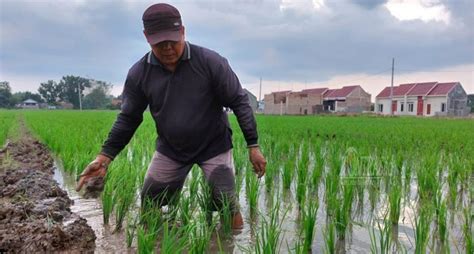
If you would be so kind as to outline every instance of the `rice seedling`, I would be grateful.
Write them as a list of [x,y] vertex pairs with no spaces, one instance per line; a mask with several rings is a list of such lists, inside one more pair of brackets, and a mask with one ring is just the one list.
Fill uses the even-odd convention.
[[105,179],[104,188],[103,192],[101,194],[102,205],[103,215],[103,223],[105,224],[109,224],[109,222],[110,216],[113,210],[115,203],[113,200],[114,192],[114,187],[112,183],[113,182],[108,181],[112,176],[113,175],[109,172]]
[[221,204],[218,206],[220,207],[219,212],[221,220],[221,228],[224,232],[224,236],[230,236],[232,233],[232,216],[231,205],[231,201],[229,197],[225,195],[222,195],[219,201]]
[[163,224],[161,232],[160,245],[160,253],[182,253],[188,249],[189,243],[187,240],[186,235],[189,235],[190,228],[184,225],[182,226],[178,226],[175,224],[170,224],[166,219]]
[[288,190],[290,189],[293,178],[295,165],[295,161],[292,159],[288,159],[285,163],[283,168],[282,171],[282,180],[283,188],[284,190]]
[[116,226],[116,230],[120,230],[122,228],[123,222],[126,217],[126,215],[136,201],[136,192],[134,174],[131,172],[133,169],[129,167],[128,170],[122,170],[121,173],[122,174],[119,178],[117,187],[114,193],[115,210]]
[[162,212],[160,207],[156,207],[153,201],[147,199],[143,202],[144,206],[140,215],[140,223],[137,228],[137,241],[138,253],[154,253],[156,242],[160,227],[163,221],[162,216]]
[[464,208],[463,212],[464,222],[462,230],[463,232],[466,253],[474,253],[474,241],[473,234],[474,236],[473,225],[473,219],[474,215],[471,210],[470,208]]
[[314,237],[314,232],[316,223],[317,215],[319,204],[317,199],[308,199],[302,213],[301,225],[302,227],[301,234],[303,237],[303,253],[307,253],[311,252],[311,247]]
[[129,212],[129,215],[127,217],[126,236],[126,244],[127,248],[130,248],[133,242],[133,240],[135,237],[139,220],[139,215],[131,215]]
[[280,202],[276,201],[273,207],[269,213],[268,218],[264,216],[261,216],[261,222],[260,227],[256,235],[256,241],[252,252],[250,249],[248,251],[252,253],[261,254],[268,254],[279,253],[281,248],[282,228],[282,223],[285,217],[288,210],[283,213],[280,220]]
[[184,193],[182,194],[180,198],[178,205],[177,214],[177,219],[184,225],[185,225],[189,224],[192,218],[192,215],[194,211],[193,202],[193,197],[192,199],[190,195],[184,195]]
[[392,237],[391,234],[392,225],[391,221],[387,218],[387,214],[384,215],[383,223],[376,219],[376,224],[378,231],[377,232],[374,225],[370,228],[369,232],[371,244],[370,252],[374,254],[379,253],[391,253],[390,248],[392,243],[391,242]]
[[331,221],[330,221],[326,223],[326,227],[323,231],[323,234],[325,242],[324,249],[324,253],[332,254],[336,253],[336,243],[335,230],[335,226],[333,222]]
[[448,236],[447,219],[447,204],[446,200],[441,200],[443,201],[438,201],[438,206],[436,207],[437,219],[436,221],[437,223],[438,238],[441,244],[446,245],[447,243]]
[[425,204],[420,207],[420,213],[415,216],[415,253],[419,254],[426,253],[429,236],[430,229],[430,225],[432,214],[432,208],[429,204]]
[[397,175],[393,175],[388,195],[389,207],[390,210],[389,215],[389,219],[391,223],[395,225],[398,224],[398,223],[400,215],[401,195],[402,197],[401,190],[401,181],[399,176]]
[[318,146],[316,146],[314,155],[314,166],[312,171],[311,180],[311,188],[316,192],[317,192],[321,179],[323,175],[325,163],[324,158],[322,153],[323,152],[318,149],[322,149]]
[[257,206],[259,193],[259,187],[260,183],[259,179],[255,176],[251,170],[247,170],[246,177],[246,195],[250,210],[250,214],[255,215],[257,210]]
[[197,221],[196,221],[190,226],[190,230],[188,238],[189,253],[194,254],[208,253],[210,242],[215,228],[215,224],[208,225],[206,222],[206,217],[205,213],[199,213]]

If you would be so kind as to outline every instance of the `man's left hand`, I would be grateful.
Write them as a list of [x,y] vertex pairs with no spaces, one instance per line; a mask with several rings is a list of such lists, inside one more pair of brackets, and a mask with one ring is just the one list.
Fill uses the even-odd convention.
[[257,174],[258,178],[260,178],[265,174],[266,166],[267,163],[266,160],[260,150],[259,147],[250,147],[249,150],[249,156],[250,162],[251,162],[255,172]]

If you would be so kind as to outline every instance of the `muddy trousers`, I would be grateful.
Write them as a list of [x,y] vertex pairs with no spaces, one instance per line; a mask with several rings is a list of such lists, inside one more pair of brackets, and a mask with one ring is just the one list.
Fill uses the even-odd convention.
[[[174,160],[158,152],[155,152],[146,174],[143,187],[141,192],[142,206],[150,203],[159,207],[177,202],[180,192],[183,187],[186,177],[194,164],[184,164]],[[206,181],[209,187],[211,200],[208,201],[208,211],[218,211],[224,206],[228,207],[233,215],[239,211],[239,207],[237,197],[235,191],[235,183],[234,166],[232,156],[232,150],[227,151],[214,157],[198,164],[202,171]],[[193,199],[197,201],[198,198],[197,193],[191,193]]]

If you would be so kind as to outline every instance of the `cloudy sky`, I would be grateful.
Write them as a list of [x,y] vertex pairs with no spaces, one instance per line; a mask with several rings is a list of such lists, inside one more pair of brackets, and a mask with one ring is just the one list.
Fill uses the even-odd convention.
[[[263,79],[262,95],[273,91],[325,87],[333,88],[359,84],[375,97],[384,87],[390,85],[392,56],[395,58],[395,84],[428,81],[460,81],[468,93],[474,93],[474,1],[470,0],[248,0],[225,1],[221,0],[185,1],[169,1],[180,10],[186,30],[186,39],[192,43],[211,48],[227,58],[240,79],[243,86],[259,97],[259,79]],[[13,91],[36,91],[40,83],[50,79],[58,81],[63,75],[77,75],[111,82],[114,86],[113,93],[117,95],[121,93],[123,83],[129,67],[149,50],[142,33],[141,15],[153,1],[95,1],[0,0],[0,80],[9,81]]]

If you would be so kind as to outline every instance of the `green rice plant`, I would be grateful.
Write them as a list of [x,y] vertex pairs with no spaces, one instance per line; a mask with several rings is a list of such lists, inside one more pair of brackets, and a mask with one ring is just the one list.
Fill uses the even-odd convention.
[[311,176],[311,183],[310,187],[311,187],[313,191],[317,192],[321,179],[323,175],[325,162],[321,151],[317,150],[316,149],[314,161],[315,159],[314,165]]
[[417,168],[417,173],[418,191],[421,201],[427,201],[434,197],[436,191],[439,187],[439,182],[437,173],[439,165],[438,164],[438,159],[436,158],[436,154],[428,154],[425,158]]
[[160,253],[182,253],[189,248],[189,243],[187,240],[187,236],[192,229],[186,226],[178,226],[175,224],[170,224],[166,219],[163,224],[161,232],[160,245]]
[[326,227],[323,231],[323,234],[325,242],[324,249],[324,253],[332,254],[336,253],[336,244],[335,227],[334,223],[331,221],[326,223]]
[[129,213],[127,217],[126,236],[126,242],[127,248],[130,248],[133,242],[133,240],[135,237],[139,220],[139,215],[132,215]]
[[301,234],[303,237],[303,252],[306,253],[310,253],[311,251],[311,247],[314,237],[314,232],[316,223],[318,207],[319,207],[319,203],[317,199],[309,199],[311,200],[307,200],[306,204],[302,212],[301,226],[302,226]]
[[156,242],[160,227],[163,221],[161,208],[156,206],[152,200],[146,199],[143,203],[143,207],[142,211],[140,215],[140,223],[137,228],[137,237],[138,253],[154,253]]
[[14,125],[18,125],[17,114],[15,111],[12,111],[0,110],[0,150],[3,146],[8,136],[10,136],[15,132],[13,131],[18,129],[18,127]]
[[134,169],[129,166],[127,170],[122,170],[121,175],[117,181],[117,186],[114,193],[114,202],[116,202],[115,209],[116,226],[116,230],[120,230],[122,228],[123,222],[127,214],[132,207],[135,203],[137,198],[135,185],[136,183],[135,178],[135,174],[131,171]]
[[280,207],[281,203],[277,200],[269,213],[268,218],[264,216],[261,216],[261,222],[259,230],[258,230],[255,239],[254,251],[248,251],[257,254],[268,254],[279,253],[281,248],[282,228],[282,224],[288,210],[284,212],[280,220]]
[[255,176],[251,170],[247,170],[246,177],[247,181],[246,190],[246,195],[249,206],[250,212],[250,214],[255,215],[257,210],[257,206],[259,193],[259,183],[260,183],[259,179]]
[[430,229],[430,225],[432,214],[432,207],[428,204],[423,204],[420,208],[419,214],[415,215],[415,253],[419,254],[426,253],[429,236]]
[[376,230],[374,225],[370,228],[369,232],[371,244],[371,253],[376,254],[374,253],[379,253],[386,254],[391,253],[390,249],[392,236],[391,237],[392,225],[391,220],[387,219],[387,214],[385,214],[383,222],[383,225],[378,219],[377,221],[376,219],[378,232]]
[[447,204],[446,200],[442,200],[437,207],[437,226],[439,241],[444,245],[448,244],[447,243],[448,236],[447,219]]
[[189,253],[194,254],[208,253],[209,246],[211,241],[212,235],[215,229],[215,224],[208,225],[206,222],[206,217],[205,213],[199,213],[197,221],[194,222],[191,227],[188,239]]
[[104,188],[103,192],[101,194],[102,205],[103,215],[103,223],[105,224],[109,224],[109,222],[110,216],[113,211],[115,203],[113,199],[114,193],[114,187],[112,182],[107,180],[111,178],[112,178],[112,173],[111,175],[110,170],[105,179]]
[[181,196],[179,200],[177,214],[177,219],[184,225],[185,225],[189,224],[192,218],[192,215],[194,211],[193,203],[194,198],[193,198],[189,195],[181,195]]
[[305,163],[301,163],[298,167],[297,173],[296,198],[299,206],[301,209],[304,205],[306,194],[306,190],[308,189],[307,182],[308,169],[306,164]]
[[218,206],[220,207],[219,212],[221,220],[221,228],[224,232],[224,236],[230,236],[232,233],[232,217],[231,201],[229,197],[225,195],[221,195],[220,201],[221,205]]
[[197,194],[197,199],[199,206],[206,216],[208,225],[211,225],[213,222],[213,212],[212,195],[212,191],[209,185],[206,181],[203,176],[201,176],[199,181],[201,189]]
[[395,225],[398,224],[399,219],[400,215],[401,197],[402,196],[401,189],[401,181],[399,176],[397,175],[393,175],[392,177],[392,181],[390,185],[390,189],[388,194],[389,208],[390,210],[389,215],[389,219],[391,223]]
[[198,191],[200,183],[200,177],[201,171],[195,166],[193,166],[191,170],[191,176],[189,180],[189,193],[198,193]]
[[292,159],[288,159],[285,163],[283,168],[282,171],[282,180],[283,188],[284,190],[288,190],[290,189],[293,178],[295,165],[295,161]]
[[473,234],[474,236],[473,225],[473,219],[474,215],[471,210],[471,209],[467,208],[463,208],[464,222],[462,229],[464,238],[466,253],[474,253],[474,241]]

